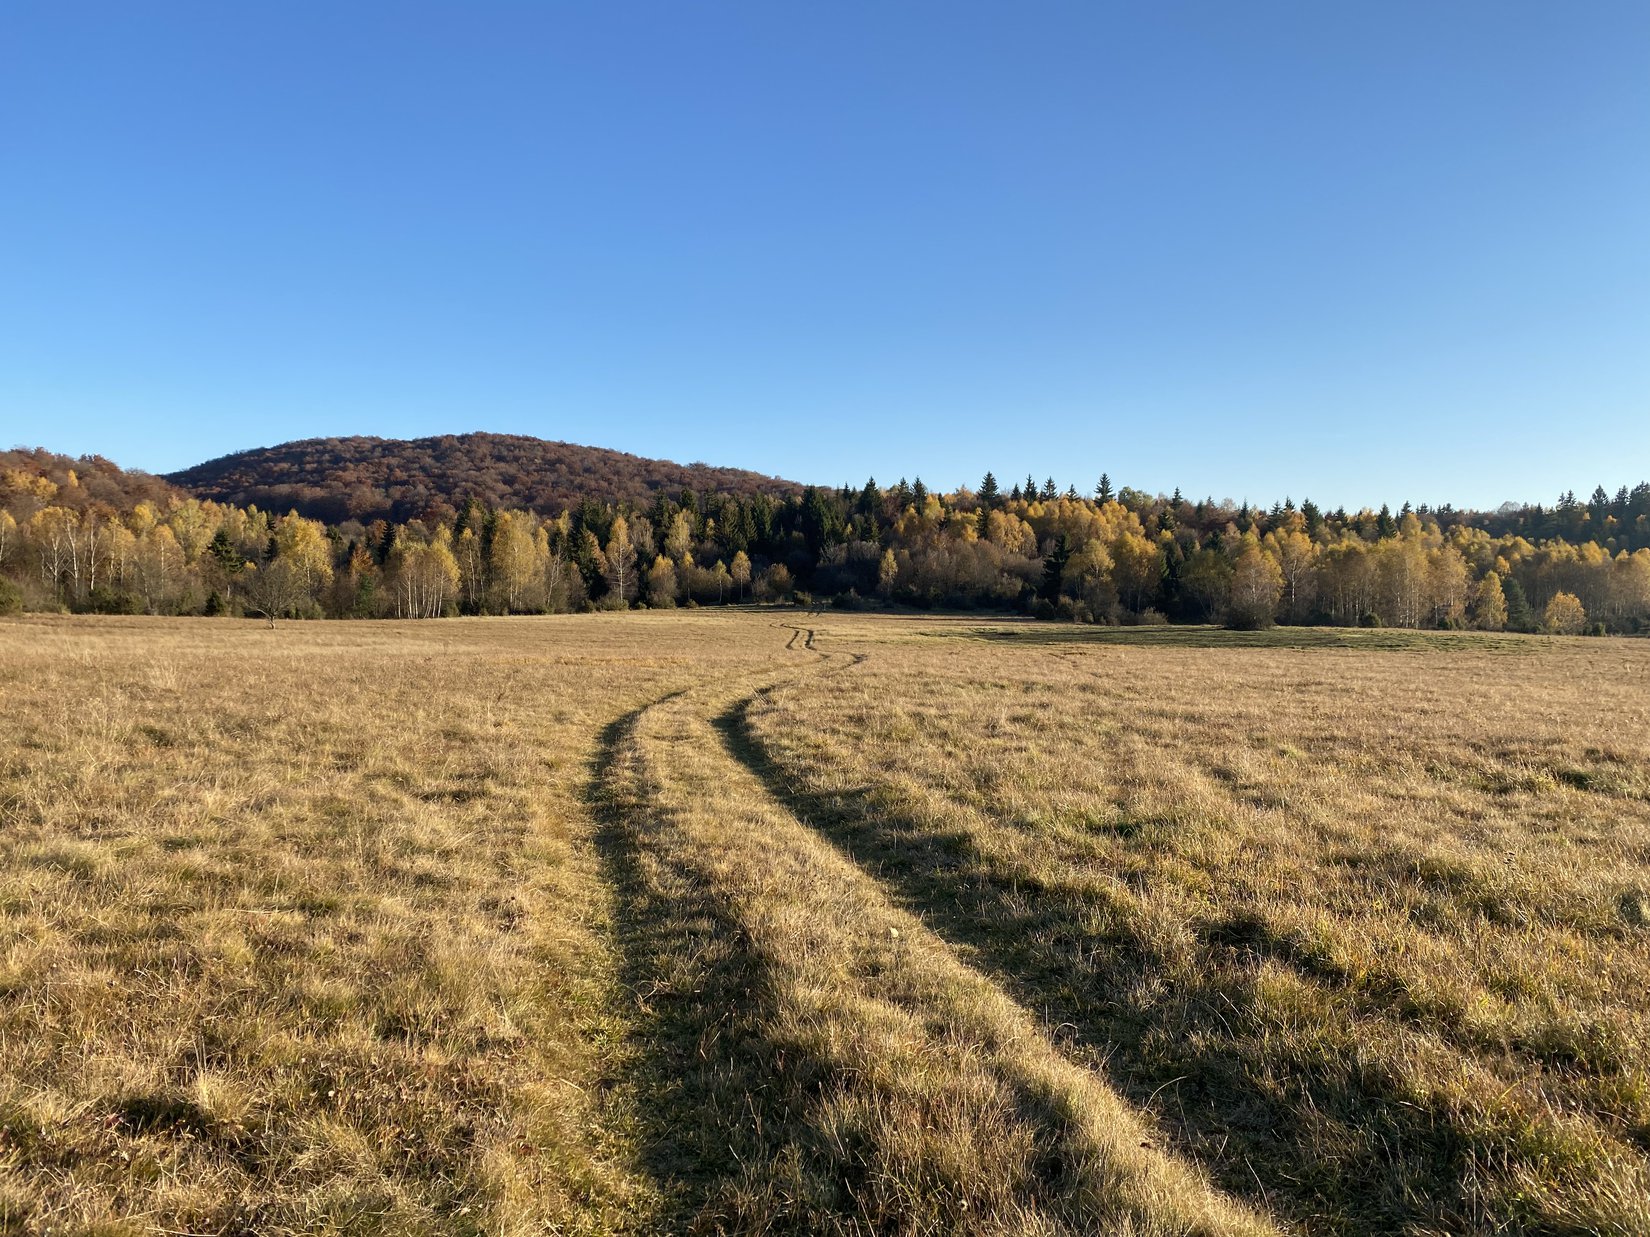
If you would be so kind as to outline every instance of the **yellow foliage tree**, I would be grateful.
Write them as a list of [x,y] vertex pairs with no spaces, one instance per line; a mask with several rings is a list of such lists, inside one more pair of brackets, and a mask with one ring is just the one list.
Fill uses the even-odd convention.
[[735,553],[729,569],[731,578],[736,587],[739,600],[743,600],[746,587],[750,584],[752,576],[752,566],[751,561],[745,551],[741,550]]
[[529,607],[543,578],[543,569],[535,536],[536,520],[530,513],[516,511],[498,512],[490,548],[489,567],[496,605],[506,613],[518,611]]
[[274,531],[278,559],[285,560],[298,577],[304,590],[312,595],[332,579],[331,545],[326,536],[324,525],[317,521],[306,519],[293,512],[277,521]]
[[1586,628],[1587,614],[1580,599],[1571,593],[1559,592],[1552,597],[1543,611],[1542,625],[1544,630],[1552,634],[1573,635],[1581,633]]
[[649,606],[656,608],[669,608],[675,606],[678,587],[677,571],[671,560],[663,555],[658,555],[647,572],[646,589],[646,598]]
[[1471,610],[1473,625],[1480,630],[1499,631],[1505,628],[1507,620],[1507,608],[1500,576],[1494,571],[1488,571],[1475,589]]
[[637,553],[631,537],[627,520],[621,515],[614,520],[604,552],[607,582],[609,587],[608,604],[619,609],[627,608],[637,589]]
[[1274,558],[1265,552],[1251,535],[1247,538],[1234,563],[1227,614],[1228,625],[1243,629],[1266,627],[1274,622],[1284,583],[1282,572]]

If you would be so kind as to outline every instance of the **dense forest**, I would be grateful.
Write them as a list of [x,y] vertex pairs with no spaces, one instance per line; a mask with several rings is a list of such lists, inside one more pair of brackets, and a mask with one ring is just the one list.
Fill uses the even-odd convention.
[[610,450],[512,435],[474,433],[409,440],[362,437],[311,439],[237,453],[192,467],[166,478],[200,498],[280,512],[290,511],[325,522],[421,519],[452,522],[462,501],[473,500],[493,509],[518,509],[553,516],[588,499],[646,507],[657,495],[689,489],[748,497],[757,493],[796,496],[801,485],[741,470],[650,459]]
[[[838,605],[985,608],[1091,623],[1220,622],[1246,627],[1285,623],[1611,632],[1650,631],[1650,484],[1484,514],[1423,506],[1349,512],[1285,500],[1267,509],[1115,488],[1105,475],[1088,495],[1029,478],[1006,489],[989,473],[977,489],[935,494],[918,481],[840,489],[782,486],[779,493],[687,488],[638,500],[585,494],[553,512],[489,501],[498,490],[438,496],[406,518],[316,520],[299,512],[201,499],[159,479],[117,469],[106,460],[16,451],[0,455],[0,607],[129,613],[404,618],[797,600]],[[510,483],[518,494],[537,484],[524,475]]]

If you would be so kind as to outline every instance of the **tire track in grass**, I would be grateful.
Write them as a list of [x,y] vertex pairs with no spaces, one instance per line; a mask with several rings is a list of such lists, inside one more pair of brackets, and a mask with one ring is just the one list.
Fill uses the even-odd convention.
[[[751,679],[670,695],[621,719],[604,732],[590,792],[607,873],[617,892],[624,982],[634,995],[636,1030],[616,1086],[635,1123],[641,1167],[657,1188],[656,1228],[707,1232],[1259,1234],[1277,1231],[1269,1222],[1223,1197],[1189,1166],[1158,1146],[1150,1128],[1095,1075],[1063,1058],[1028,1014],[913,916],[893,905],[872,878],[779,803],[737,749],[730,723],[761,680]],[[854,663],[815,648],[825,665]]]
[[[1017,999],[1069,1033],[1060,1040],[1067,1054],[1108,1073],[1124,1096],[1147,1108],[1164,1092],[1174,1099],[1162,1122],[1167,1135],[1237,1197],[1249,1196],[1310,1232],[1444,1232],[1643,1233],[1644,1192],[1635,1174],[1590,1168],[1572,1148],[1592,1149],[1585,1115],[1546,1110],[1525,1124],[1449,1104],[1449,1094],[1423,1092],[1391,1063],[1348,1037],[1282,1044],[1265,985],[1286,969],[1321,992],[1342,981],[1331,968],[1259,919],[1239,913],[1189,921],[1189,941],[1164,940],[1129,887],[1097,868],[1092,850],[1066,850],[1059,836],[1025,834],[1004,817],[974,815],[957,800],[937,795],[934,805],[905,800],[874,784],[845,786],[831,777],[829,756],[813,758],[824,779],[792,751],[790,732],[751,725],[764,692],[720,718],[732,752],[763,780],[769,792],[873,874],[900,904],[918,913]],[[1403,1048],[1447,1078],[1476,1077],[1481,1064],[1445,1058],[1446,1031],[1372,1002],[1358,1016],[1388,1018],[1399,1027]],[[1539,1193],[1522,1185],[1556,1163],[1566,1174],[1563,1193]],[[1171,998],[1136,1000],[1130,989],[1143,980]],[[1252,970],[1232,962],[1241,952],[1267,961]],[[1337,1144],[1322,1134],[1337,1127],[1356,1135]]]
[[749,1096],[757,1126],[783,1124],[786,1114],[772,1110],[772,1062],[756,1052],[725,1052],[720,1049],[748,1041],[772,1004],[772,983],[759,959],[742,948],[738,925],[680,860],[652,843],[651,779],[634,736],[644,714],[673,698],[667,697],[618,719],[604,730],[588,797],[598,824],[596,844],[615,895],[615,920],[622,986],[630,994],[632,1034],[615,1056],[607,1121],[623,1126],[653,1189],[646,1216],[647,1231],[683,1231],[708,1210],[716,1195],[761,1149],[738,1137],[744,1112],[728,1106],[737,1094]]

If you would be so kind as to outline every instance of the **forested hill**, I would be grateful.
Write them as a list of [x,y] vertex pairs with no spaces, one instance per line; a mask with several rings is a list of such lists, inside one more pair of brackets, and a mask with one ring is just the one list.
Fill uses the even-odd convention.
[[610,450],[512,435],[473,433],[406,440],[359,437],[310,439],[236,453],[170,475],[166,479],[202,498],[282,513],[292,510],[327,522],[450,518],[470,498],[492,509],[522,509],[552,516],[588,500],[649,506],[659,495],[678,496],[684,489],[749,497],[758,493],[791,498],[803,492],[800,484],[744,470],[650,459]]
[[49,494],[54,505],[78,511],[96,507],[126,514],[143,501],[158,505],[187,496],[164,479],[141,471],[124,469],[99,455],[68,456],[37,448],[0,449],[0,495]]
[[0,454],[0,614],[20,607],[130,613],[429,617],[770,601],[997,609],[1090,622],[1223,621],[1238,627],[1290,623],[1650,633],[1650,483],[1487,513],[1421,505],[1351,511],[1286,500],[1267,509],[1114,486],[1106,473],[1090,493],[1029,477],[1005,491],[989,472],[977,487],[933,493],[920,481],[806,489],[751,473],[653,462],[614,452],[489,434],[405,442],[363,439],[314,441],[238,456],[177,474],[198,496],[91,455],[74,460],[37,450]]

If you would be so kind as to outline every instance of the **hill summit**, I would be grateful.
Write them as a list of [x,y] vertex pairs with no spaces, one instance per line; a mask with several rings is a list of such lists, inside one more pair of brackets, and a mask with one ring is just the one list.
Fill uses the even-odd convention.
[[645,458],[617,451],[522,436],[479,432],[402,440],[363,436],[309,439],[235,453],[168,475],[167,480],[202,498],[282,512],[293,509],[308,517],[332,522],[381,519],[400,521],[433,515],[446,517],[470,497],[492,508],[521,508],[552,516],[587,499],[646,505],[662,492],[673,496],[685,488],[746,496],[761,493],[779,496],[801,493],[797,483],[744,470]]

